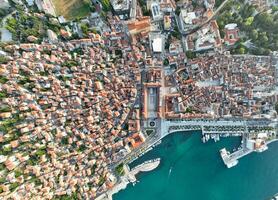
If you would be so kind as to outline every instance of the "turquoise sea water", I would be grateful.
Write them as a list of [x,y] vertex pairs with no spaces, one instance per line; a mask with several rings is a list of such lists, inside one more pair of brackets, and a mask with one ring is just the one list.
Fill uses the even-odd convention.
[[264,200],[269,198],[278,192],[278,142],[269,145],[269,149],[262,153],[253,153],[241,159],[236,167],[229,169],[226,168],[221,159],[219,152],[221,148],[225,147],[230,151],[240,144],[240,137],[226,138],[222,138],[217,144],[213,141],[203,144],[200,138],[200,133],[192,133],[175,133],[163,139],[161,144],[134,162],[131,167],[139,164],[147,160],[160,157],[162,159],[159,167],[153,171],[144,173],[140,173],[136,178],[140,181],[133,187],[130,183],[127,188],[114,195],[112,200]]

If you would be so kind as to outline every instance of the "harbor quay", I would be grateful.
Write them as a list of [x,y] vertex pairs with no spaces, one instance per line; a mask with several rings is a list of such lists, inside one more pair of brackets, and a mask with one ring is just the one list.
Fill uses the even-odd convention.
[[145,129],[149,129],[152,121],[154,125],[155,134],[146,140],[146,144],[125,159],[127,164],[132,162],[152,149],[161,142],[162,139],[170,134],[178,132],[201,131],[202,135],[201,138],[204,143],[211,139],[213,139],[216,143],[222,137],[238,136],[242,137],[241,144],[235,151],[231,153],[225,149],[221,149],[220,152],[221,157],[225,165],[229,168],[235,166],[238,162],[239,159],[253,152],[262,152],[266,150],[268,144],[277,140],[278,133],[277,122],[273,120],[263,119],[239,119],[232,118],[228,119],[174,119],[176,120],[168,119],[158,119],[148,120],[145,124]]
[[277,141],[278,130],[276,121],[265,119],[236,119],[234,118],[220,119],[160,119],[154,118],[156,119],[149,119],[143,122],[142,132],[146,132],[148,130],[153,129],[155,132],[147,137],[145,143],[125,157],[123,161],[125,170],[127,175],[120,178],[119,182],[115,188],[109,193],[103,194],[104,199],[111,199],[112,195],[125,188],[128,183],[136,184],[136,179],[135,175],[141,172],[150,171],[159,165],[160,159],[157,159],[146,161],[139,165],[131,169],[129,168],[129,164],[151,150],[156,146],[160,144],[162,139],[167,136],[179,132],[188,133],[191,131],[201,131],[201,138],[204,143],[211,139],[213,139],[216,143],[222,137],[232,137],[234,136],[241,137],[241,145],[236,150],[231,153],[224,148],[220,150],[220,155],[225,165],[229,168],[236,166],[239,159],[253,152],[262,152],[268,149],[267,145],[272,142]]
[[202,119],[198,120],[167,120],[163,122],[164,126],[162,133],[165,136],[172,133],[180,131],[202,130],[202,141],[205,142],[210,139],[214,139],[214,141],[218,141],[220,137],[235,136],[242,136],[241,146],[237,150],[232,153],[228,152],[225,148],[220,150],[220,154],[223,161],[225,165],[229,168],[234,166],[238,163],[238,159],[239,159],[255,151],[260,153],[268,149],[267,144],[277,140],[277,121],[262,119],[258,120],[254,119],[250,120],[240,119],[219,119],[215,120],[209,119]]
[[274,133],[278,132],[277,131],[277,122],[270,120],[255,120],[233,119],[198,119],[194,120],[162,120],[161,135],[164,137],[174,132],[181,131],[185,131],[198,130],[202,131],[202,135],[209,134],[218,134],[222,135],[229,134],[238,136],[245,133],[258,133],[262,131],[266,131]]

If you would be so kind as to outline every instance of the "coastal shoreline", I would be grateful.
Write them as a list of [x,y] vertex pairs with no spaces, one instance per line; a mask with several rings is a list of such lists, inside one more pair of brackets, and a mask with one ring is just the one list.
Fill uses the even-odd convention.
[[128,166],[129,165],[124,165],[124,167],[125,175],[121,177],[117,184],[110,190],[95,199],[98,200],[112,200],[113,198],[112,196],[120,191],[125,189],[129,183],[136,183],[137,179],[136,180],[136,175],[141,172],[146,172],[151,171],[155,169],[159,166],[160,162],[160,158],[155,159],[146,161],[130,170]]
[[[183,185],[198,185],[200,181],[210,189],[204,189],[204,194],[208,195],[209,199],[214,199],[208,194],[218,191],[218,187],[217,184],[210,185],[210,179],[204,178],[214,176],[216,172],[217,174],[215,181],[220,182],[225,185],[219,190],[223,191],[223,197],[226,195],[230,195],[236,199],[247,199],[248,194],[246,194],[247,188],[253,188],[252,184],[248,184],[248,179],[252,182],[259,182],[260,188],[262,187],[263,183],[259,181],[261,177],[265,177],[264,180],[275,181],[277,174],[272,178],[264,175],[265,171],[272,168],[274,175],[278,165],[272,167],[268,165],[278,152],[275,152],[278,143],[274,142],[269,146],[269,150],[263,154],[255,153],[240,161],[238,166],[231,170],[226,168],[222,162],[220,162],[219,150],[224,146],[230,151],[240,143],[240,137],[229,137],[221,139],[220,141],[215,143],[212,140],[208,152],[200,153],[207,149],[207,145],[201,143],[199,135],[195,134],[192,135],[190,140],[186,141],[184,134],[173,134],[172,136],[166,139],[159,148],[139,160],[143,161],[154,156],[163,158],[163,162],[159,169],[154,172],[138,177],[140,183],[134,187],[129,186],[125,189],[113,196],[113,200],[128,200],[132,199],[136,200],[145,199],[156,199],[157,194],[164,192],[168,199],[179,199],[186,195],[189,199],[193,199],[196,197],[203,197],[199,199],[206,199],[203,194],[195,194],[200,191],[197,189],[193,191],[189,189],[185,191]],[[226,182],[232,177],[235,177],[234,185],[239,185],[239,193],[243,195],[244,198],[237,198],[242,195],[235,194],[234,197],[232,193],[236,193],[238,187],[237,186],[232,189],[232,192],[225,189],[230,184]],[[260,191],[256,185],[257,194],[266,199],[276,193],[278,192],[270,188],[267,192]],[[252,171],[246,177],[244,181],[244,188],[240,187],[243,169]],[[255,176],[257,169],[260,173],[260,177]],[[156,184],[155,188],[150,190],[153,184]],[[197,148],[191,148],[188,152],[188,148],[193,146]],[[175,193],[175,195],[171,198],[171,193]],[[170,183],[178,184],[177,187]],[[165,187],[169,187],[170,188],[165,191]],[[176,145],[169,146],[174,142]],[[146,191],[142,194],[140,193]]]
[[[136,175],[140,172],[142,172],[143,171],[139,171],[135,173],[133,173],[131,169],[130,171],[127,165],[124,166],[128,168],[127,171],[126,176],[120,178],[120,179],[114,187],[110,190],[109,190],[105,193],[99,196],[96,200],[113,200],[112,196],[122,190],[126,189],[127,185],[130,183],[135,183],[137,180],[135,176]],[[164,135],[160,135],[160,137],[156,138],[142,151],[132,159],[127,162],[129,164],[133,162],[146,153],[152,150],[152,149],[160,144],[161,144],[162,140],[170,134],[166,134]],[[184,132],[189,133],[195,130],[188,130],[182,131],[184,130],[178,130],[170,133],[182,133]],[[267,141],[266,140],[266,145],[278,141],[278,138]],[[220,137],[227,137],[227,135],[219,134]],[[147,161],[135,167],[136,168],[141,165],[150,161]],[[229,136],[238,136],[235,134],[229,134]],[[150,171],[156,168],[159,164],[154,168],[149,170],[145,170],[147,171]],[[203,135],[202,129],[197,131],[201,131],[201,135]],[[213,140],[216,142],[219,140]],[[249,153],[245,155],[245,156],[249,154]]]

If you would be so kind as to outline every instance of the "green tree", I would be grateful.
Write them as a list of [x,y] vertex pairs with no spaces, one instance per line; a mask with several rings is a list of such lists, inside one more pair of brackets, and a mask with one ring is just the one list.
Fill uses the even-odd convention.
[[15,175],[16,179],[17,178],[22,175],[23,175],[22,171],[18,169],[14,171]]
[[272,12],[277,12],[278,10],[278,6],[272,6],[271,10],[272,8]]
[[87,23],[83,23],[82,25],[81,23],[81,28],[83,35],[88,36],[89,31],[89,27]]
[[[5,84],[8,80],[5,76],[0,75],[0,82],[1,84]],[[0,61],[0,63],[1,63],[1,62]]]
[[250,36],[252,40],[252,41],[256,41],[258,38],[258,31],[255,29],[253,29],[250,34]]
[[15,182],[16,183],[11,183],[9,188],[12,192],[13,191],[19,186],[19,184]]
[[188,50],[190,51],[186,51],[186,56],[189,60],[190,59],[196,58],[196,53],[192,51]]
[[17,10],[18,12],[18,17],[16,18],[8,18],[6,23],[6,27],[13,35],[13,39],[15,40],[19,40],[23,42],[28,42],[27,37],[31,35],[38,37],[41,39],[45,36],[47,25],[48,24],[46,20],[42,20],[40,17],[30,14],[30,15],[21,10]]
[[251,26],[252,22],[253,24],[254,18],[255,17],[248,17],[245,21],[245,25],[247,26]]
[[0,179],[0,184],[2,184],[6,182],[6,178],[2,177]]
[[61,143],[64,145],[68,145],[69,143],[68,142],[68,138],[67,137],[63,137],[61,140]]
[[168,66],[169,65],[169,61],[166,57],[166,60],[165,58],[163,62],[164,66]]
[[0,55],[0,64],[5,64],[9,61],[8,60],[5,56]]
[[71,195],[66,195],[56,196],[55,195],[54,200],[78,200],[79,199],[77,193],[76,192]]
[[216,0],[215,3],[215,7],[217,8],[225,1],[223,0]]
[[178,16],[180,13],[180,7],[177,7],[175,11],[175,14]]
[[244,47],[240,47],[238,51],[239,54],[245,54],[246,51]]
[[40,150],[37,150],[36,155],[40,157],[41,157],[41,156],[46,154],[46,151],[42,149],[38,149]]
[[101,0],[102,6],[103,6],[103,10],[106,12],[111,11],[111,5],[109,0]]
[[125,172],[124,171],[124,164],[122,163],[118,165],[115,169],[117,175],[122,176],[123,176]]
[[83,144],[81,144],[78,150],[81,152],[85,151],[86,150],[86,146]]
[[142,9],[142,11],[144,16],[151,16],[151,13],[147,8],[146,4],[144,0],[139,0],[139,4]]
[[259,40],[263,47],[266,45],[267,45],[267,44],[269,40],[266,32],[262,32],[261,34],[260,32],[260,40]]
[[5,9],[0,8],[0,16],[1,18],[7,15],[8,13],[9,12]]

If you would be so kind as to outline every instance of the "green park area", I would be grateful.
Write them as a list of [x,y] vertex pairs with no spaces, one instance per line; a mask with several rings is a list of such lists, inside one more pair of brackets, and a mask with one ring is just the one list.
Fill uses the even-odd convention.
[[67,19],[69,20],[81,18],[88,16],[92,9],[92,4],[90,0],[52,0],[53,4],[54,4],[56,13],[59,17],[60,15],[64,16]]
[[[34,15],[25,12],[23,7],[19,6],[17,6],[17,14],[15,18],[15,14],[8,18],[6,22],[5,28],[11,32],[14,41],[27,42],[28,42],[28,36],[35,36],[39,40],[36,42],[40,42],[46,35],[46,29],[50,29],[58,34],[60,29],[60,25],[58,24],[53,23],[47,18],[49,17],[41,17],[38,15]],[[0,56],[0,63],[2,63],[6,61],[2,59]]]
[[240,30],[240,39],[235,45],[235,47],[230,51],[235,54],[243,54],[248,53],[258,55],[269,55],[273,51],[278,51],[278,10],[276,7],[272,7],[270,11],[261,10],[253,5],[244,3],[246,1],[239,0],[235,1],[231,1],[222,9],[221,14],[217,18],[217,20],[222,38],[224,35],[224,28],[226,24],[232,23],[236,23]]

